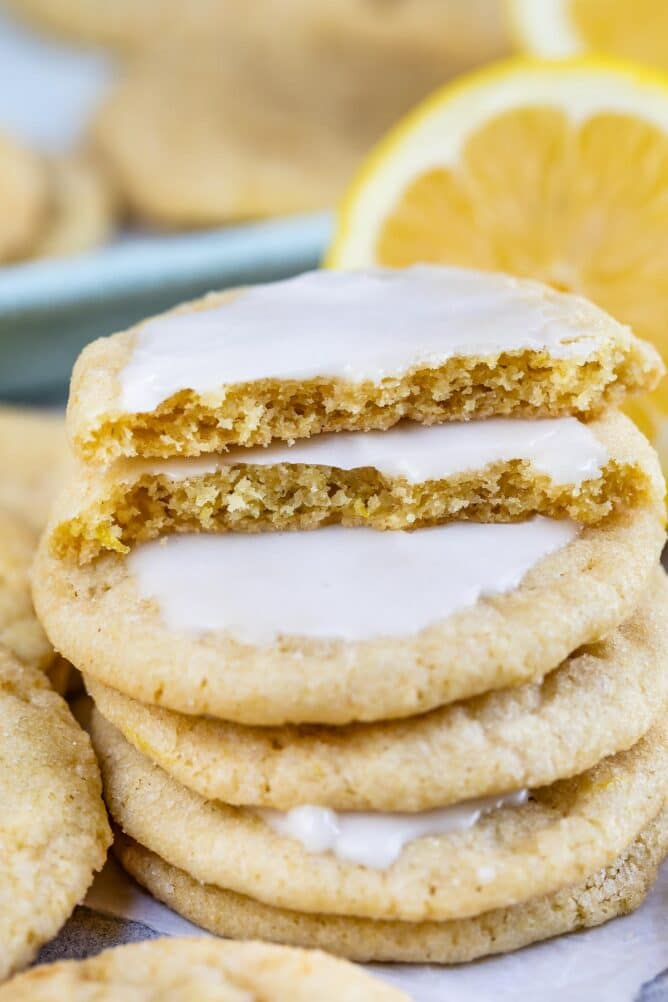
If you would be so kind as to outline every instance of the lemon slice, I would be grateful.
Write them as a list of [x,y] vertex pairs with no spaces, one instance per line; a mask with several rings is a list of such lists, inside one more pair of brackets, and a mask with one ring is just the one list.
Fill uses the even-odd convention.
[[[668,80],[659,74],[627,65],[588,58],[555,63],[516,59],[470,75],[438,91],[395,128],[367,159],[344,201],[326,265],[339,268],[379,266],[402,267],[417,262],[454,264],[539,278],[560,289],[585,295],[653,343],[668,360]],[[668,395],[666,386],[633,403],[632,416],[668,456]]]
[[524,50],[539,56],[558,58],[594,51],[631,59],[662,68],[668,68],[668,4],[663,0],[506,0],[512,29],[518,43]]

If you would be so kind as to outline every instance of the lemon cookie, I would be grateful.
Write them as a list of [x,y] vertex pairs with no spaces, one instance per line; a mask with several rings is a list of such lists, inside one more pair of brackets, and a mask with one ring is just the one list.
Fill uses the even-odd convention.
[[664,720],[630,750],[613,755],[579,776],[536,789],[415,814],[338,812],[306,807],[286,813],[235,807],[204,799],[177,783],[137,751],[95,711],[92,720],[92,739],[100,760],[106,802],[114,819],[129,836],[198,880],[240,893],[274,906],[308,912],[415,921],[463,918],[552,892],[585,879],[587,875],[612,862],[662,810],[668,791],[668,749]]
[[590,415],[636,391],[654,387],[663,370],[656,351],[586,300],[556,292],[534,282],[461,269],[420,266],[400,271],[318,272],[248,290],[215,294],[85,347],[74,369],[68,411],[69,431],[76,450],[85,460],[104,462],[121,457],[169,457],[221,451],[232,445],[265,445],[274,439],[289,440],[323,432],[384,430],[404,417],[427,424],[478,417]]
[[96,870],[101,869],[111,837],[102,800],[99,772],[88,736],[79,728],[64,701],[51,688],[43,673],[21,664],[6,650],[0,647],[0,801],[2,808],[0,831],[0,980],[30,961],[41,945],[56,933],[85,894]]
[[137,460],[119,461],[105,470],[81,464],[51,519],[51,548],[55,556],[85,563],[107,550],[127,553],[133,545],[173,532],[260,531],[270,529],[311,529],[328,523],[388,529],[416,528],[452,520],[513,521],[538,513],[593,524],[619,508],[663,498],[665,487],[656,455],[636,427],[620,413],[611,412],[588,425],[570,417],[543,420],[495,419],[425,426],[409,422],[384,431],[318,435],[290,446],[278,443],[265,449],[233,449],[219,456],[159,461]]
[[66,470],[69,459],[63,418],[60,414],[0,405],[0,507],[14,512],[40,532],[46,523],[49,509],[55,495],[66,479]]
[[0,989],[0,1002],[49,1002],[66,999],[76,1002],[111,1002],[131,996],[134,1002],[152,1002],[167,998],[219,1000],[223,1002],[243,1002],[255,999],[272,1002],[341,1002],[410,1002],[407,995],[350,964],[318,952],[279,947],[257,942],[225,943],[209,937],[177,938],[170,937],[118,947],[81,961],[67,961],[38,967],[17,977]]
[[586,770],[604,757],[635,744],[660,716],[668,694],[668,581],[663,571],[657,571],[640,610],[607,640],[578,652],[541,682],[496,692],[401,722],[355,725],[343,728],[249,728],[209,718],[191,717],[139,703],[89,678],[86,685],[99,711],[140,751],[185,786],[207,799],[286,810],[304,803],[344,810],[419,811],[474,797],[487,796],[515,788],[540,786]]
[[342,723],[413,715],[454,700],[542,678],[580,646],[603,638],[630,616],[641,600],[665,543],[663,504],[624,512],[580,531],[573,522],[541,518],[510,524],[453,523],[409,533],[330,527],[311,532],[172,536],[137,546],[127,558],[109,554],[84,567],[52,557],[43,537],[33,572],[33,596],[38,614],[55,649],[85,673],[137,699],[191,714],[207,714],[247,724]]
[[12,261],[28,255],[39,236],[47,212],[48,188],[46,173],[38,156],[20,145],[8,136],[0,135],[0,262]]
[[271,907],[245,896],[198,881],[125,836],[115,836],[114,853],[128,872],[157,898],[196,924],[220,935],[235,938],[256,937],[294,945],[316,947],[360,961],[451,964],[471,961],[486,955],[512,951],[537,941],[603,923],[638,908],[655,880],[658,866],[668,851],[668,814],[664,809],[612,863],[576,884],[508,908],[490,911],[478,916],[441,922],[401,922],[304,913]]
[[116,203],[112,185],[105,172],[92,158],[80,153],[48,158],[46,164],[49,187],[49,197],[47,217],[41,233],[31,252],[31,257],[50,257],[68,255],[84,251],[104,243],[111,237],[115,225]]
[[17,516],[0,508],[0,645],[13,653],[22,663],[45,670],[51,666],[56,656],[36,616],[32,602],[29,572],[38,540],[37,534]]

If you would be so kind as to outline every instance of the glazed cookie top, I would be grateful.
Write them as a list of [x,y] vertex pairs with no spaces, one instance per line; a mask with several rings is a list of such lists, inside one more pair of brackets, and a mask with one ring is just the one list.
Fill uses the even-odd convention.
[[633,423],[620,412],[610,411],[588,425],[573,417],[532,420],[502,418],[424,426],[409,422],[382,432],[342,432],[252,449],[236,448],[215,456],[165,460],[120,460],[105,469],[79,463],[71,481],[53,509],[49,529],[53,555],[86,563],[108,550],[127,553],[135,544],[172,533],[310,529],[325,525],[368,526],[377,529],[412,529],[451,521],[510,522],[537,514],[594,524],[618,509],[662,499],[666,489],[655,453]]
[[54,1002],[65,999],[75,1002],[110,1002],[129,997],[135,1002],[156,1002],[168,998],[174,1002],[204,999],[214,1002],[315,1002],[406,1002],[410,1001],[405,994],[347,962],[317,951],[308,951],[256,942],[226,942],[201,935],[197,938],[165,938],[114,948],[82,961],[68,961],[38,967],[14,979],[0,989],[0,1002]]
[[636,743],[657,719],[668,695],[668,677],[664,652],[668,643],[668,578],[658,569],[640,609],[606,641],[582,649],[539,683],[501,690],[403,721],[336,727],[253,728],[205,717],[195,717],[140,703],[90,678],[85,681],[98,709],[138,750],[158,764],[178,782],[210,800],[287,810],[307,803],[342,810],[421,811],[470,798],[494,795],[510,789],[543,785],[587,769],[606,756]]
[[265,445],[274,439],[290,440],[328,431],[385,429],[404,417],[426,423],[494,416],[552,416],[593,413],[633,392],[654,387],[663,369],[656,351],[588,301],[560,293],[534,282],[470,270],[422,265],[400,271],[378,269],[368,272],[312,272],[287,281],[211,296],[86,347],[74,370],[68,413],[69,429],[75,448],[84,459],[103,462],[119,457],[196,455],[238,445]]
[[311,532],[173,536],[136,547],[128,558],[109,555],[83,567],[54,557],[43,537],[33,572],[33,596],[41,620],[56,650],[89,675],[140,700],[191,714],[207,714],[247,724],[340,723],[408,716],[493,689],[540,679],[579,647],[611,632],[637,608],[653,573],[665,539],[663,503],[622,512],[581,532],[572,522],[540,518],[512,524],[455,523],[408,533],[331,527]]
[[0,841],[3,848],[0,859],[0,979],[29,962],[42,944],[54,935],[83,898],[96,870],[103,864],[111,836],[102,799],[98,767],[89,740],[73,718],[65,701],[51,689],[46,677],[38,670],[22,665],[4,649],[0,648],[0,799]]
[[461,918],[558,890],[605,865],[621,853],[663,808],[668,787],[666,727],[662,720],[630,750],[605,759],[587,773],[531,791],[517,790],[485,802],[465,802],[438,810],[409,814],[312,811],[305,819],[302,811],[284,813],[235,807],[207,800],[181,786],[132,747],[110,724],[94,711],[91,732],[102,770],[106,801],[113,817],[129,836],[201,881],[245,894],[270,905],[309,912],[416,921]]

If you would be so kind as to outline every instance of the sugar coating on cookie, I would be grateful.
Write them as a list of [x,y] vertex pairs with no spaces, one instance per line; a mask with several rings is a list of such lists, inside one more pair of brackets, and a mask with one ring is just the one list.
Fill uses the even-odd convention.
[[293,949],[258,942],[230,943],[207,937],[180,938],[167,937],[118,947],[80,961],[71,960],[37,967],[0,988],[0,1000],[43,1002],[54,999],[67,999],[73,1002],[87,1002],[93,997],[99,1002],[112,1002],[129,996],[136,1002],[152,1002],[166,998],[219,1000],[223,1002],[243,1002],[261,998],[266,1002],[341,1002],[410,1002],[404,993],[346,962],[319,952]]
[[56,656],[35,613],[32,601],[29,571],[38,541],[38,534],[17,515],[0,508],[0,645],[14,654],[21,663],[44,670],[51,666]]
[[68,411],[69,429],[75,448],[84,459],[99,462],[136,455],[165,458],[221,451],[232,445],[266,445],[275,439],[287,441],[324,432],[384,430],[406,418],[426,424],[493,416],[534,417],[593,414],[633,392],[654,387],[663,370],[657,352],[588,301],[556,292],[536,282],[469,270],[425,265],[399,271],[380,269],[367,272],[313,272],[286,281],[208,297],[86,347],[75,367]]
[[[309,912],[416,921],[465,917],[553,892],[610,863],[663,808],[668,787],[666,724],[662,720],[630,750],[605,759],[585,774],[534,790],[522,806],[504,806],[457,832],[408,841],[396,859],[383,869],[354,864],[327,851],[309,851],[295,838],[278,835],[255,811],[207,801],[182,787],[133,748],[112,726],[95,713],[92,722],[93,741],[100,758],[106,801],[113,816],[127,834],[199,880],[255,897],[267,904]],[[164,813],[165,802],[181,823],[176,827]]]
[[15,513],[39,532],[46,525],[49,509],[55,496],[65,482],[69,457],[63,417],[59,414],[19,407],[0,406],[0,464],[3,474],[0,478],[0,507]]
[[445,921],[409,922],[307,913],[273,907],[232,891],[198,881],[185,870],[172,866],[158,855],[123,835],[114,844],[114,853],[132,877],[158,899],[194,923],[218,935],[235,938],[256,937],[277,942],[315,947],[359,961],[449,964],[468,962],[484,956],[507,952],[550,937],[598,925],[638,908],[656,879],[658,867],[668,851],[668,811],[662,811],[613,862],[569,887],[507,908],[493,910],[474,917]]
[[542,681],[498,691],[402,721],[340,727],[252,728],[206,717],[194,717],[135,701],[87,676],[86,685],[99,711],[137,748],[180,783],[210,800],[287,810],[303,803],[342,810],[421,811],[462,800],[547,784],[590,768],[604,757],[631,746],[643,736],[660,716],[668,688],[664,651],[668,643],[668,577],[658,568],[639,610],[605,641],[581,649]]
[[637,428],[620,413],[612,411],[587,425],[573,417],[533,420],[493,419],[428,426],[405,422],[383,432],[343,432],[251,449],[235,448],[218,455],[187,459],[118,461],[105,469],[80,465],[51,517],[50,540],[54,556],[86,563],[105,551],[128,552],[135,545],[173,532],[256,532],[269,530],[310,529],[331,524],[382,529],[413,529],[455,520],[490,522],[514,521],[537,513],[592,525],[619,508],[645,503],[651,496],[662,497],[665,487],[655,454]]
[[[241,723],[264,725],[307,722],[336,724],[408,716],[493,689],[540,679],[580,646],[606,635],[630,616],[646,591],[665,540],[663,503],[618,512],[598,525],[584,528],[565,546],[573,523],[537,519],[537,524],[484,525],[458,523],[407,533],[379,533],[372,530],[329,528],[307,533],[166,537],[167,565],[173,549],[202,547],[205,564],[215,549],[233,544],[237,556],[249,543],[257,546],[257,559],[268,574],[267,553],[285,549],[294,564],[288,544],[297,534],[313,559],[325,536],[364,536],[364,546],[378,551],[376,564],[384,574],[407,548],[413,552],[413,575],[419,586],[407,608],[402,608],[386,579],[382,586],[390,601],[372,636],[362,608],[351,608],[348,621],[341,617],[350,603],[340,587],[342,605],[334,609],[308,598],[316,617],[309,627],[293,602],[293,632],[273,640],[255,592],[243,610],[246,639],[236,638],[234,629],[206,629],[227,615],[214,604],[189,605],[183,612],[200,618],[176,629],[165,620],[157,595],[143,589],[131,566],[141,550],[134,550],[129,559],[111,554],[83,567],[53,557],[43,536],[33,570],[33,594],[37,611],[54,646],[81,670],[137,699],[191,714],[208,714]],[[469,575],[468,597],[460,598],[453,584],[460,564],[437,568],[435,584],[451,594],[460,611],[433,619],[435,597],[430,591],[431,624],[421,597],[428,574],[420,575],[419,553],[427,536],[507,533],[510,550],[521,535],[526,548],[512,555],[513,575],[493,581],[495,595],[481,596],[485,567],[477,581]],[[331,629],[334,616],[343,622],[347,636],[323,636],[323,623]],[[548,525],[552,552],[542,560],[528,545],[543,546]],[[349,538],[337,566],[355,560]],[[282,596],[279,577],[271,600],[275,611]],[[150,579],[162,555],[153,551],[148,569]],[[397,610],[408,632],[400,633],[393,611]],[[433,554],[426,552],[424,567],[433,567]],[[160,542],[143,544],[159,552]],[[224,576],[225,562],[214,573]]]
[[95,872],[102,867],[111,836],[101,795],[100,774],[88,737],[74,720],[66,703],[52,689],[43,673],[20,663],[0,646],[0,804],[0,838],[3,848],[0,858],[0,979],[30,962],[41,945],[53,937],[85,895]]

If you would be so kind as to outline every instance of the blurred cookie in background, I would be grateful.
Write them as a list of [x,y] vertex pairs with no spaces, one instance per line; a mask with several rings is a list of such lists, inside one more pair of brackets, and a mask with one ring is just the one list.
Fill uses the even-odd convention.
[[269,23],[273,34],[303,29],[313,32],[333,32],[344,38],[357,33],[370,39],[392,36],[398,43],[427,45],[454,62],[451,72],[496,56],[505,43],[505,17],[504,0],[258,0],[250,7],[235,0],[199,0],[189,4],[176,0],[114,0],[113,4],[100,0],[4,0],[6,5],[38,27],[77,42],[102,45],[125,51],[151,46],[171,31],[179,37],[184,30],[207,33],[222,28],[250,32]]
[[365,151],[404,112],[451,75],[504,50],[503,23],[495,3],[404,4],[316,3],[293,0],[280,5],[264,0],[249,13],[229,4],[210,32],[174,32],[130,64],[99,112],[92,126],[93,145],[112,170],[125,200],[137,216],[158,225],[177,227],[216,225],[230,221],[320,209],[334,204]]
[[7,135],[0,134],[0,264],[19,259],[31,253],[38,239],[46,217],[48,202],[48,181],[46,171],[39,157]]
[[37,258],[46,257],[65,256],[91,249],[106,242],[114,232],[118,208],[118,203],[113,186],[105,170],[91,157],[84,154],[72,153],[47,158],[46,166],[49,188],[48,210],[43,228],[30,256]]

